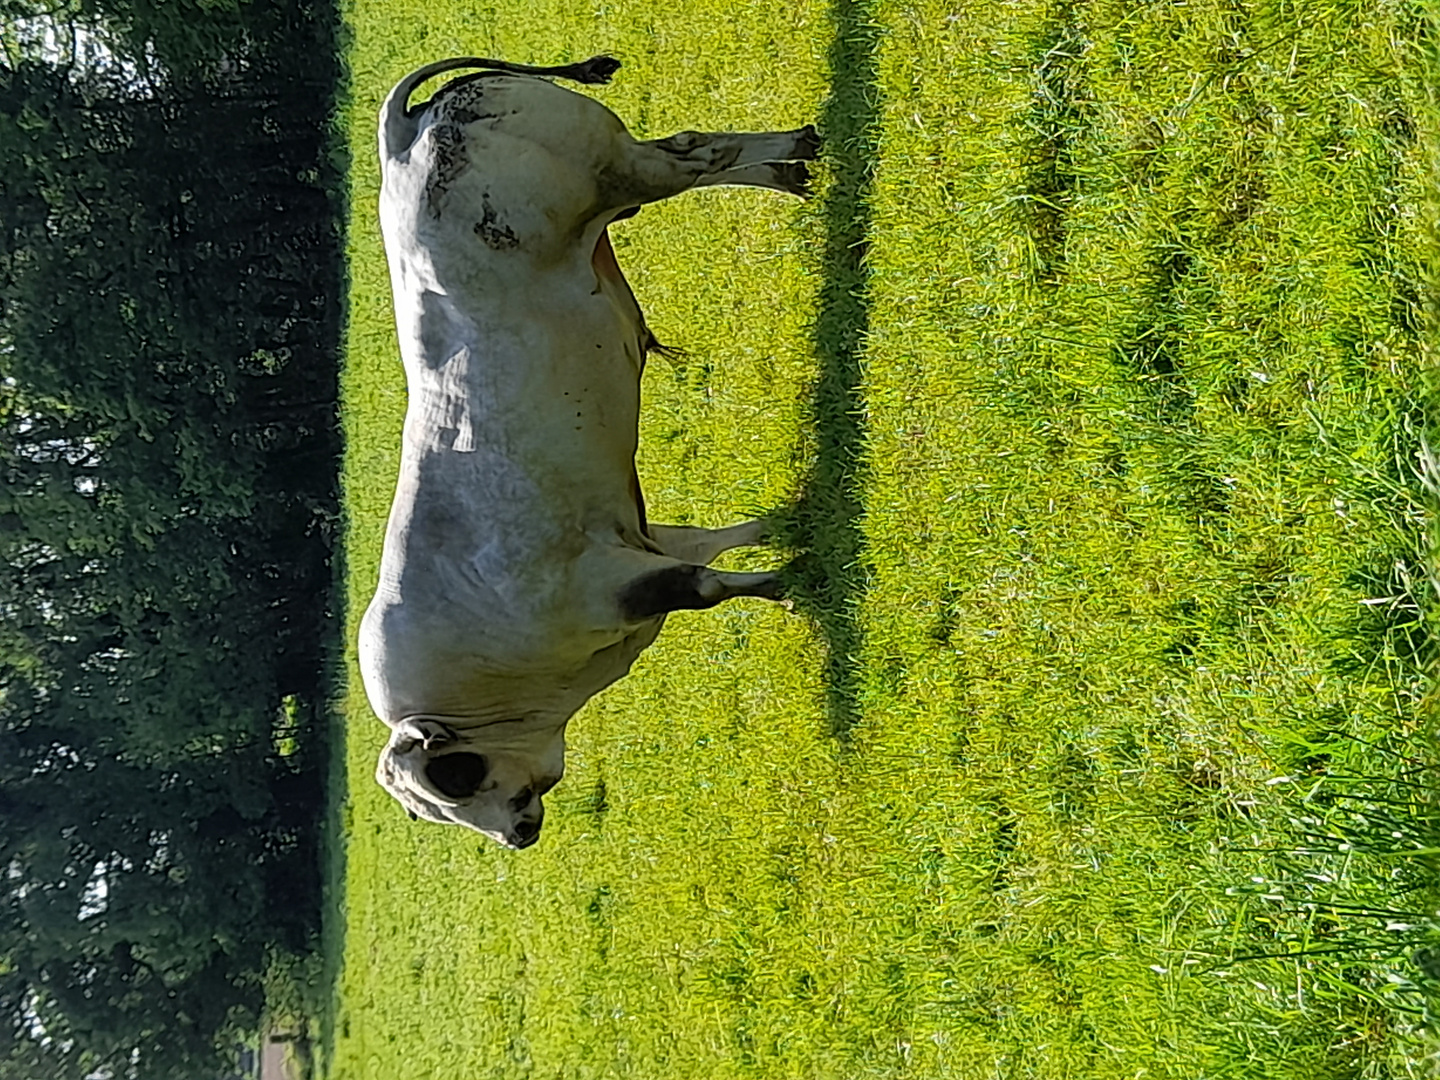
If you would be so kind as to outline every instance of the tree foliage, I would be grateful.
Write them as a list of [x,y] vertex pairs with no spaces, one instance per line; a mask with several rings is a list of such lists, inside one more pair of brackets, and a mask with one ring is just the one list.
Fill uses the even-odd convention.
[[318,922],[317,830],[323,738],[309,731],[299,753],[281,754],[274,734],[286,699],[317,702],[331,619],[331,544],[336,513],[336,364],[341,276],[327,124],[335,82],[333,11],[296,2],[210,4],[89,0],[58,9],[26,0],[0,0],[0,21],[11,19],[0,86],[0,857],[0,1015],[9,1035],[0,1045],[0,1077],[193,1077],[214,1069],[218,1045],[255,1020],[262,1005],[259,976],[269,948],[303,949]]

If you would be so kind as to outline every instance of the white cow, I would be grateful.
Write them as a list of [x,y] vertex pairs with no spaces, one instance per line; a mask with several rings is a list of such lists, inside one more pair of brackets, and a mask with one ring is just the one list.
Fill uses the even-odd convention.
[[[528,847],[540,836],[543,795],[563,776],[565,725],[586,700],[626,673],[672,610],[704,608],[736,596],[779,598],[776,574],[716,572],[707,566],[723,550],[763,542],[762,521],[715,530],[648,525],[635,470],[640,377],[647,350],[657,347],[609,244],[606,226],[644,204],[708,184],[750,185],[802,195],[817,142],[813,128],[762,134],[684,134],[638,143],[609,109],[536,75],[606,83],[619,62],[598,56],[582,64],[546,70],[472,58],[443,60],[410,73],[388,96],[380,112],[381,214],[409,395],[399,479],[386,534],[378,588],[360,626],[360,664],[371,705],[393,732],[379,759],[376,779],[416,817],[468,826],[511,848]],[[484,69],[446,85],[426,104],[411,110],[407,100],[420,82],[456,68]]]

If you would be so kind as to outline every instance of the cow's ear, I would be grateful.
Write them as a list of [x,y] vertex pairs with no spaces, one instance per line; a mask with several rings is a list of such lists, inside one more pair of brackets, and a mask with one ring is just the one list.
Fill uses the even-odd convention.
[[428,751],[436,749],[445,744],[456,740],[457,736],[454,730],[442,722],[426,718],[408,718],[397,724],[395,739],[397,749],[403,752],[411,750],[417,743]]

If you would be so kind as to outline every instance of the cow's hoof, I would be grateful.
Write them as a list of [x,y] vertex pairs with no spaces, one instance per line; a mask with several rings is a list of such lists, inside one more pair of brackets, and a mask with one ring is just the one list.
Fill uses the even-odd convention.
[[814,125],[810,124],[798,130],[794,156],[795,160],[813,160],[818,158],[822,143],[820,136]]
[[810,171],[802,161],[778,163],[773,166],[777,182],[786,192],[802,198],[808,198],[810,194]]
[[746,523],[753,529],[752,540],[750,546],[768,546],[782,543],[783,535],[779,519],[773,516],[766,516],[754,519]]
[[782,603],[786,601],[784,582],[781,576],[777,573],[769,573],[756,576],[761,579],[756,582],[750,595],[757,597]]

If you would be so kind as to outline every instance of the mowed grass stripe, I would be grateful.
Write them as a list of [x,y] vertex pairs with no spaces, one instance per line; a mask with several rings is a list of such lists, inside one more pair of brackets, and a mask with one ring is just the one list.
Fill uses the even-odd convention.
[[1268,23],[1221,5],[800,5],[780,10],[547,3],[515,12],[386,4],[354,7],[352,322],[346,380],[351,640],[373,584],[405,401],[374,214],[373,114],[381,95],[409,67],[448,53],[552,63],[612,50],[628,64],[599,96],[646,138],[681,129],[786,127],[824,116],[835,174],[808,208],[754,192],[700,192],[651,209],[615,230],[616,250],[660,338],[688,352],[647,372],[640,466],[653,519],[712,525],[779,509],[799,545],[800,617],[758,603],[676,618],[631,676],[581,713],[541,846],[519,854],[409,821],[370,778],[383,737],[350,666],[345,949],[330,1077],[583,1076],[1307,1076],[1414,1066],[1385,988],[1326,987],[1318,960],[1186,975],[1303,917],[1263,898],[1276,858],[1233,848],[1272,846],[1286,811],[1271,778],[1366,766],[1354,743],[1407,723],[1358,604],[1399,551],[1393,501],[1364,478],[1392,458],[1418,346],[1402,283],[1422,262],[1412,207],[1421,193],[1422,147],[1393,116],[1419,116],[1415,96],[1394,98],[1404,15],[1287,8]]

